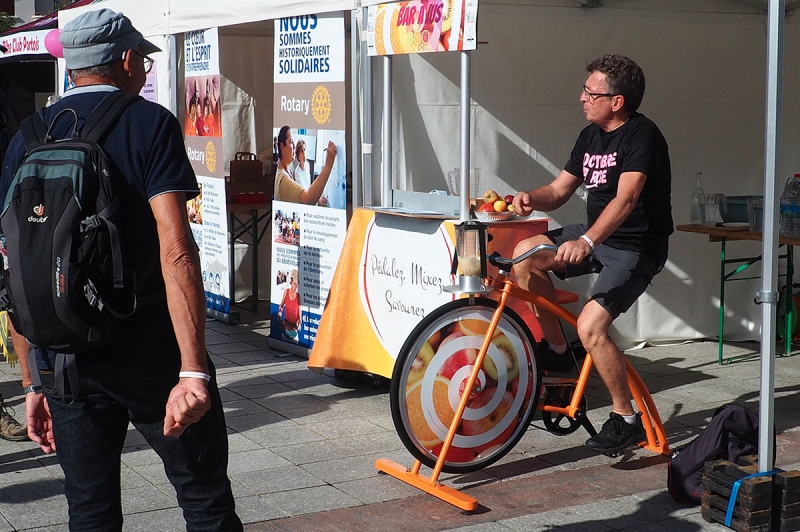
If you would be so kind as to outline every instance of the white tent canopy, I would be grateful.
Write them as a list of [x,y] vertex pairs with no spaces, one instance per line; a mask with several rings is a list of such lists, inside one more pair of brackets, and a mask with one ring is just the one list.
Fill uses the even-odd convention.
[[[705,190],[735,195],[763,193],[765,90],[767,35],[766,3],[760,1],[708,0],[605,0],[601,8],[589,9],[574,0],[481,0],[478,50],[472,53],[471,166],[481,169],[480,188],[494,188],[504,193],[533,188],[549,181],[565,162],[577,133],[586,124],[578,99],[587,60],[613,51],[631,56],[645,69],[649,86],[641,110],[657,122],[669,141],[673,168],[673,212],[676,225],[688,222],[689,202],[696,172],[702,170]],[[459,165],[459,62],[455,53],[392,57],[393,83],[393,188],[421,191],[447,188],[447,172]],[[670,341],[717,335],[719,280],[719,248],[700,236],[676,233],[671,240],[670,262],[635,308],[618,319],[615,335],[627,347],[643,341]],[[261,0],[197,1],[153,0],[110,0],[62,13],[61,25],[89,8],[105,7],[125,12],[146,35],[165,37],[177,32],[379,3],[375,0],[347,0],[279,2]],[[760,308],[751,303],[759,281],[730,282],[726,288],[726,339],[754,339],[760,336]],[[800,167],[800,155],[790,148],[800,143],[800,101],[791,94],[783,106],[784,137],[781,181]],[[270,38],[246,47],[264,56],[262,73],[250,72],[255,87],[266,92],[271,67]],[[551,215],[557,225],[584,218],[584,203],[576,199]],[[271,146],[263,115],[241,129],[258,132],[253,151]],[[375,133],[370,182],[380,184],[380,137]],[[796,50],[798,37],[794,16],[787,19],[786,50]],[[729,245],[729,254],[758,255],[758,243]],[[159,73],[159,87],[168,90],[169,72],[165,61]],[[798,61],[787,61],[787,77],[796,77]],[[376,108],[371,130],[380,132],[381,112]],[[265,98],[257,99],[256,114],[272,104]],[[589,281],[572,282],[570,288],[581,293]],[[364,204],[380,201],[378,186]],[[258,70],[257,64],[244,62],[239,69]],[[380,79],[375,80],[373,94],[381,94]],[[247,90],[233,98],[245,99],[254,92]]]
[[[783,11],[800,3],[768,0],[481,0],[478,33],[481,44],[471,55],[471,167],[481,169],[480,188],[494,188],[503,193],[531,189],[550,181],[563,165],[585,120],[578,101],[586,62],[604,53],[622,53],[635,59],[647,74],[648,88],[641,110],[660,126],[669,143],[673,168],[673,214],[676,225],[689,222],[689,200],[697,171],[703,171],[705,191],[739,195],[768,193],[765,199],[766,223],[772,222],[782,182],[800,168],[800,152],[792,149],[800,143],[800,98],[794,90],[780,101],[781,46],[790,52],[785,71],[787,79],[797,79],[800,32],[790,10],[784,26]],[[392,187],[420,191],[447,188],[447,172],[459,164],[459,62],[452,53],[392,57]],[[616,321],[615,337],[626,347],[643,341],[667,341],[716,336],[719,301],[719,248],[697,235],[677,233],[671,238],[670,261],[635,307]],[[380,0],[191,0],[107,0],[90,8],[106,7],[124,12],[145,35],[166,37],[182,32],[376,4]],[[766,296],[775,291],[774,227],[765,227],[764,287],[756,279],[729,284],[726,293],[726,329],[730,339],[760,339],[762,328],[769,338],[774,332],[775,305],[755,306],[751,300],[760,287]],[[557,225],[585,218],[585,207],[576,198],[551,216]],[[381,147],[378,139],[372,150],[371,173],[364,181],[381,183]],[[730,255],[757,255],[762,249],[756,242],[728,246]],[[63,13],[60,26],[88,8],[77,8]],[[379,203],[381,193],[375,185],[364,203]],[[369,128],[380,132],[381,113],[376,110]],[[761,372],[771,378],[772,356],[766,357]],[[570,283],[580,293],[587,280]],[[372,84],[373,94],[381,94],[381,81]],[[765,354],[773,354],[772,342],[765,342]],[[771,397],[761,397],[770,406]]]
[[147,36],[164,35],[171,35],[214,27],[220,27],[308,14],[354,9],[358,3],[354,0],[283,0],[279,2],[272,0],[230,0],[226,1],[204,0],[106,0],[101,3],[92,5],[70,13],[70,17],[64,19],[64,23],[71,20],[83,12],[95,9],[106,8],[123,13],[131,19],[135,27]]

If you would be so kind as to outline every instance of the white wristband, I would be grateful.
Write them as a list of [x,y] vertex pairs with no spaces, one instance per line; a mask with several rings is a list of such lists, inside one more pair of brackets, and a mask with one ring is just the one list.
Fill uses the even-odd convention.
[[584,234],[579,237],[582,239],[587,243],[588,243],[592,250],[593,250],[595,249],[595,245],[593,241],[585,234]]
[[192,371],[179,371],[179,378],[196,378],[201,379],[207,382],[210,381],[211,377],[210,375],[202,372]]

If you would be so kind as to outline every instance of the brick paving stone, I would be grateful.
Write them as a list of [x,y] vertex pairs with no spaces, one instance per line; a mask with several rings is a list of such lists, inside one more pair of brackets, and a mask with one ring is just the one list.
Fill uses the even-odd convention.
[[[476,498],[481,506],[471,516],[390,476],[380,475],[374,467],[375,458],[386,458],[410,468],[414,461],[395,433],[387,390],[335,378],[332,369],[317,374],[308,370],[304,359],[265,348],[266,324],[234,326],[208,321],[209,348],[216,363],[229,433],[230,477],[240,513],[248,531],[286,530],[406,531],[462,530],[467,531],[551,530],[554,525],[568,531],[619,530],[643,532],[727,530],[720,525],[704,523],[697,507],[679,505],[666,492],[665,458],[640,449],[615,460],[586,450],[583,444],[587,436],[583,428],[563,438],[544,431],[540,416],[514,449],[496,464],[467,475],[442,474],[438,480]],[[672,446],[688,441],[707,423],[715,407],[728,400],[744,402],[757,411],[760,366],[757,359],[720,367],[716,362],[716,342],[699,342],[685,345],[649,348],[627,353],[652,391]],[[0,532],[6,519],[10,530],[66,531],[66,502],[63,496],[63,477],[55,455],[45,456],[34,443],[0,442]],[[163,466],[138,432],[129,428],[123,453],[123,502],[126,513],[126,530],[177,530],[183,527],[174,492],[163,474]],[[797,382],[800,377],[800,357],[776,358],[775,400],[779,466],[800,467],[800,414]],[[598,429],[610,411],[607,391],[598,377],[591,377],[587,391],[590,419]],[[0,365],[0,388],[9,404],[22,406],[18,369]],[[752,350],[752,345],[726,345],[726,355]],[[35,517],[28,508],[36,503]]]
[[290,466],[275,468],[268,471],[248,471],[230,475],[233,479],[255,494],[261,495],[283,491],[291,491],[304,488],[326,485],[325,481],[308,472],[299,466],[291,465]]
[[279,492],[264,495],[261,497],[274,506],[290,515],[298,515],[322,512],[329,510],[349,507],[362,506],[358,500],[331,486],[325,486],[304,488],[296,490]]

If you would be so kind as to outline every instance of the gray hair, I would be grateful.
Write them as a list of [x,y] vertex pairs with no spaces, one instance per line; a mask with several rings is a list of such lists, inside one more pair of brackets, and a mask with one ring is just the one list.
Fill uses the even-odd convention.
[[113,76],[114,72],[114,62],[103,64],[85,68],[69,70],[69,75],[73,81],[84,77],[91,76],[105,78],[109,78]]

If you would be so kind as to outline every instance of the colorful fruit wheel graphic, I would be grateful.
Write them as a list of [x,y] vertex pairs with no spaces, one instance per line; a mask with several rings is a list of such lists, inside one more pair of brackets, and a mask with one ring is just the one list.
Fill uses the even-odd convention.
[[493,337],[473,390],[464,390],[498,302],[481,298],[472,304],[465,298],[444,305],[422,320],[407,339],[396,360],[390,391],[391,412],[397,432],[405,446],[414,457],[431,468],[435,465],[462,395],[469,392],[468,402],[443,466],[444,472],[463,473],[481,469],[500,459],[516,444],[525,432],[535,412],[541,382],[540,367],[530,332],[520,317],[510,309],[505,309]]

